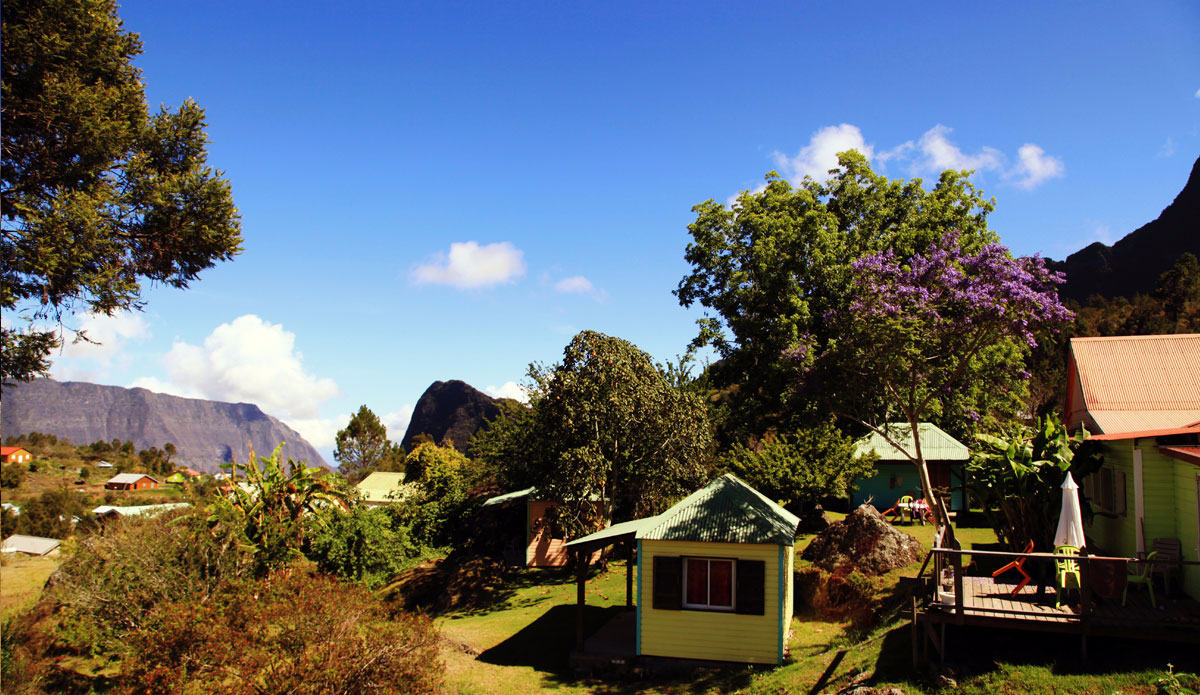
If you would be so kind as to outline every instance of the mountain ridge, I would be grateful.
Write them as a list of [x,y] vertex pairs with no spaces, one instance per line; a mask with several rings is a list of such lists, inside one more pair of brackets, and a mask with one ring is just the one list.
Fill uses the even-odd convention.
[[317,450],[292,428],[251,403],[234,403],[182,397],[159,393],[142,388],[128,388],[81,382],[60,382],[50,379],[37,379],[29,383],[5,385],[0,412],[0,430],[4,437],[37,431],[67,438],[76,445],[116,439],[133,441],[136,448],[162,447],[169,441],[177,447],[173,462],[209,473],[218,473],[220,464],[235,459],[245,462],[248,458],[247,443],[260,455],[269,454],[281,441],[286,443],[281,455],[313,465],[329,466]]

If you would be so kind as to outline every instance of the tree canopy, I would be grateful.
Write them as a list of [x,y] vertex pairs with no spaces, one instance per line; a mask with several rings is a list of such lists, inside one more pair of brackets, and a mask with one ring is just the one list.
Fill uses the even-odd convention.
[[761,493],[782,503],[805,508],[822,499],[848,497],[857,479],[870,473],[878,456],[872,454],[859,457],[854,441],[842,433],[830,419],[816,426],[802,429],[790,435],[776,435],[772,433],[750,446],[735,443],[723,460],[724,466]]
[[973,250],[998,239],[987,227],[987,216],[994,207],[967,179],[967,172],[946,171],[929,191],[920,180],[890,180],[873,172],[864,156],[852,151],[840,154],[840,170],[825,184],[807,178],[795,187],[771,171],[761,192],[744,192],[730,208],[711,199],[692,208],[698,217],[688,228],[693,238],[684,255],[693,268],[674,291],[682,306],[700,305],[707,311],[692,347],[712,345],[722,358],[714,368],[715,386],[730,387],[732,440],[743,440],[775,428],[782,432],[820,422],[827,410],[794,387],[797,375],[813,345],[826,346],[838,338],[825,316],[849,308],[854,296],[853,261],[891,248],[903,259],[941,238],[945,230],[957,229],[959,244]]
[[333,455],[340,465],[339,472],[352,481],[357,482],[374,470],[402,470],[403,453],[398,446],[388,439],[387,428],[373,412],[364,404],[350,420],[346,428],[339,430],[336,436],[336,445]]
[[565,532],[588,531],[604,520],[620,521],[655,514],[702,483],[711,456],[712,438],[701,397],[673,388],[648,355],[627,341],[592,331],[583,331],[566,346],[562,363],[548,369],[531,366],[531,407],[504,414],[476,439],[481,444],[475,452],[486,461],[506,466],[510,484],[537,486],[540,498],[560,501],[558,523]]
[[[109,313],[141,307],[141,283],[147,281],[185,289],[203,270],[240,252],[240,221],[227,179],[207,164],[204,110],[188,99],[175,111],[164,108],[152,115],[147,107],[140,71],[132,63],[143,47],[138,35],[124,30],[113,0],[76,0],[52,3],[15,0],[2,5],[2,133],[3,161],[0,172],[2,286],[0,308],[24,316],[31,324],[26,331],[12,327],[11,316],[5,316],[0,380],[28,380],[47,371],[49,353],[60,341],[63,318],[75,311]],[[37,327],[45,320],[59,323],[57,331]]]

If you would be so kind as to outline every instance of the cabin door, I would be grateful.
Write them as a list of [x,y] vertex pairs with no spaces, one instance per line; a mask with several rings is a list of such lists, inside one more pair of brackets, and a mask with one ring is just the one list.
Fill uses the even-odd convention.
[[1136,447],[1133,452],[1135,507],[1135,534],[1136,550],[1139,557],[1143,556],[1145,552],[1145,536],[1143,466],[1142,450]]

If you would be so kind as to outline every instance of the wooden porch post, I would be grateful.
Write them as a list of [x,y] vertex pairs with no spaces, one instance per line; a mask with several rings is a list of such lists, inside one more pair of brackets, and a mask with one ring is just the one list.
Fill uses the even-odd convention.
[[584,627],[585,589],[587,574],[591,555],[581,550],[576,553],[577,561],[577,591],[576,650],[582,652],[584,648]]
[[626,610],[633,610],[633,571],[635,559],[635,541],[631,539],[628,543],[627,576],[626,579]]

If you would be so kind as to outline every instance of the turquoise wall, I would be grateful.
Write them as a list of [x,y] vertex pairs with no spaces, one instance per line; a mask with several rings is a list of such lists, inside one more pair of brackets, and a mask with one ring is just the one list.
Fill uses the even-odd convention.
[[[872,505],[881,511],[891,508],[903,495],[910,495],[916,498],[922,497],[919,473],[915,465],[910,463],[899,463],[881,462],[876,465],[874,475],[857,480],[857,489],[851,494],[851,507],[856,507],[864,503],[869,498],[873,497]],[[962,511],[965,505],[958,477],[963,467],[956,465],[952,469],[952,492],[950,502],[950,511]]]

